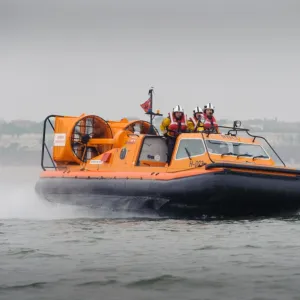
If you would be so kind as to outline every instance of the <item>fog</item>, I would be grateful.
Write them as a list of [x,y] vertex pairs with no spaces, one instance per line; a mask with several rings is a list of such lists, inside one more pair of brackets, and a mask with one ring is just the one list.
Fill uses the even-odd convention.
[[19,119],[41,120],[47,115],[54,113],[70,115],[85,113],[94,113],[106,118],[120,118],[126,115],[144,117],[140,104],[146,100],[149,87],[154,86],[154,107],[166,115],[176,104],[181,104],[189,115],[195,106],[212,102],[216,107],[216,117],[233,119],[268,118],[296,121],[298,116],[300,89],[299,85],[300,71],[300,1],[223,1],[219,0],[193,1],[164,0],[142,1],[133,0],[119,1],[33,1],[1,0],[0,5],[0,79],[1,83],[0,96],[2,106],[0,117],[6,120]]

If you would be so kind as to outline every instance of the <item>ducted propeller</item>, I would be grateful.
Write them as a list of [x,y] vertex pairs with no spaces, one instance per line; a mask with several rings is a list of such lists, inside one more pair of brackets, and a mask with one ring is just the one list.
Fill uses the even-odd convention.
[[77,121],[75,125],[72,133],[71,142],[71,146],[74,154],[80,161],[85,162],[90,159],[104,152],[103,146],[96,144],[92,143],[93,139],[99,139],[112,138],[112,133],[110,128],[108,124],[101,118],[97,116],[92,116],[88,115]]

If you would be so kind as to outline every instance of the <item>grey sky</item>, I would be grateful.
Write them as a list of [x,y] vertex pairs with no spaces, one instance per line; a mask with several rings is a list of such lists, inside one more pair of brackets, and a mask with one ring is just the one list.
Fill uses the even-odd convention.
[[146,100],[149,87],[155,86],[155,107],[165,114],[178,104],[183,105],[189,115],[196,104],[201,106],[211,101],[216,107],[216,118],[277,118],[285,120],[299,120],[300,100],[300,1],[274,1],[214,0],[198,1],[156,0],[146,1],[142,0],[54,1],[47,0],[31,1],[1,0],[0,5],[0,90],[1,104],[0,117],[9,120],[17,118],[39,120],[52,113],[75,115],[83,113],[94,113],[105,118],[120,118],[126,115],[144,117],[139,105]]

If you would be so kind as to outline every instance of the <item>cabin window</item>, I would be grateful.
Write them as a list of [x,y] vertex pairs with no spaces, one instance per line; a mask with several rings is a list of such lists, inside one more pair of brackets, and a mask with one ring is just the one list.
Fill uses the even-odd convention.
[[156,136],[150,137],[149,136],[144,138],[144,140],[140,154],[138,165],[143,161],[162,163],[164,163],[163,165],[166,163],[167,159],[167,146],[165,138],[161,137],[154,137]]
[[209,152],[213,154],[222,154],[227,155],[237,156],[239,155],[247,157],[257,157],[269,159],[269,155],[266,152],[260,145],[256,144],[245,143],[233,142],[227,142],[216,140],[206,140],[207,147]]
[[189,158],[189,154],[191,158],[192,157],[202,155],[206,152],[203,140],[199,139],[181,139],[179,144],[177,153],[176,154],[176,159],[180,159]]

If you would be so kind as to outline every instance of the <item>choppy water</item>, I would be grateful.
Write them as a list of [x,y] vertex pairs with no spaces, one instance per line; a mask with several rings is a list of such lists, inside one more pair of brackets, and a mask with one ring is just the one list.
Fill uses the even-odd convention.
[[1,167],[0,178],[1,199],[0,220],[0,299],[75,299],[131,299],[296,299],[300,299],[300,218],[282,219],[231,221],[185,221],[163,219],[90,211],[78,208],[63,206],[53,206],[38,199],[33,192],[34,182],[37,176],[36,169],[19,169],[16,175]]

